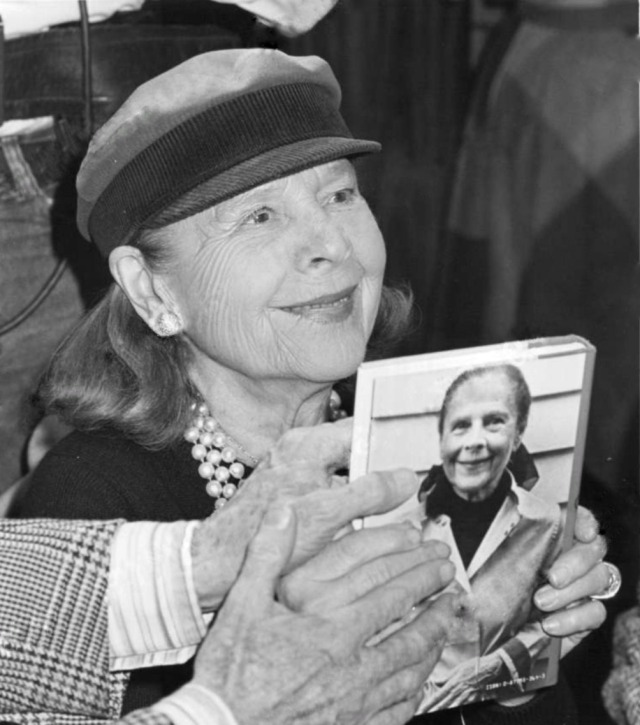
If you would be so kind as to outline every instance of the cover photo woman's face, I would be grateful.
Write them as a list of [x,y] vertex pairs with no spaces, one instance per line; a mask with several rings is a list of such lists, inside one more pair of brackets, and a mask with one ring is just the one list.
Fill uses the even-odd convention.
[[517,410],[513,384],[503,372],[493,371],[467,380],[456,391],[451,399],[444,419],[440,443],[440,450],[444,471],[448,480],[458,495],[470,501],[485,499],[495,490],[513,452],[520,443],[517,427]]

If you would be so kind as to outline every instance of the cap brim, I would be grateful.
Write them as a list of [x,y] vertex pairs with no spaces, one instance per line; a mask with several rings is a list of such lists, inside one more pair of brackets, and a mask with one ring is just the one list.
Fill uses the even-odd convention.
[[156,228],[166,226],[193,215],[242,193],[274,180],[286,177],[312,167],[343,158],[351,158],[380,151],[381,146],[378,142],[341,137],[317,137],[299,141],[267,151],[248,160],[244,161],[183,193],[177,195],[175,200],[161,212],[144,221],[137,230],[133,230],[128,241],[134,238],[142,228]]

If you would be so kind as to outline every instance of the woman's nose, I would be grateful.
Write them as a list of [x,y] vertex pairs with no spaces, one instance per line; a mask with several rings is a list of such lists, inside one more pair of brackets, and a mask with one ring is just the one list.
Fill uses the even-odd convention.
[[480,448],[486,445],[486,437],[484,433],[484,429],[482,425],[478,423],[474,423],[468,428],[464,443],[465,448],[472,449]]
[[320,271],[341,263],[351,255],[352,247],[347,235],[338,223],[328,214],[322,212],[309,216],[299,230],[299,236],[296,248],[296,265],[303,271]]

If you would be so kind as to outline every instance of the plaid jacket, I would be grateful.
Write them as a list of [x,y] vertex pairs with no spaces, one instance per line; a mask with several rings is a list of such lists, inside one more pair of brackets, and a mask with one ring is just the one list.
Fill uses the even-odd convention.
[[[0,723],[23,723],[29,725],[86,725],[118,721],[128,673],[110,673],[108,657],[107,596],[110,544],[119,522],[98,522],[0,519]],[[123,722],[129,725],[164,725],[170,722],[164,716],[145,711],[129,715]]]

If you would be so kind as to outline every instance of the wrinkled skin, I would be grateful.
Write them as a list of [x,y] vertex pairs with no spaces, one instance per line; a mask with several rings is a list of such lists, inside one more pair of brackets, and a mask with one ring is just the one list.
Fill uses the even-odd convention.
[[220,379],[244,389],[267,390],[272,382],[286,381],[289,397],[295,385],[330,384],[351,374],[362,360],[378,308],[386,257],[382,235],[366,202],[359,192],[355,172],[349,161],[341,159],[265,184],[173,225],[171,234],[180,236],[166,284],[185,323],[185,333],[195,352],[194,376],[205,398],[218,402],[222,393]]
[[[278,500],[287,501],[294,508],[298,523],[292,554],[286,568],[293,570],[279,585],[279,593],[292,608],[311,612],[350,601],[391,576],[396,576],[425,561],[448,555],[442,550],[423,546],[411,527],[400,526],[375,531],[367,529],[343,535],[353,519],[390,510],[417,492],[418,482],[409,471],[373,474],[351,482],[348,486],[333,474],[347,463],[351,436],[351,420],[337,423],[292,430],[281,439],[228,506],[199,525],[193,543],[194,579],[203,609],[216,609],[237,577],[249,543],[255,534],[269,503]],[[602,602],[588,600],[588,596],[603,591],[608,581],[608,572],[601,563],[606,551],[603,537],[598,535],[598,524],[590,513],[580,507],[577,517],[573,547],[558,558],[550,570],[549,581],[536,595],[536,606],[550,614],[542,622],[549,635],[563,637],[563,655],[603,622],[606,611]],[[546,593],[551,598],[546,604],[539,598]],[[300,569],[300,564],[308,561],[308,566]]]
[[274,599],[275,586],[293,551],[296,536],[294,511],[273,504],[249,549],[245,563],[196,659],[194,681],[215,690],[230,707],[240,725],[259,723],[278,725],[338,723],[344,725],[367,723],[390,725],[405,723],[415,711],[422,684],[440,655],[445,635],[445,619],[453,614],[450,596],[442,596],[413,622],[372,647],[365,644],[373,635],[407,613],[409,607],[443,588],[453,578],[453,567],[436,559],[387,581],[354,601],[325,607],[321,613],[296,613]]

